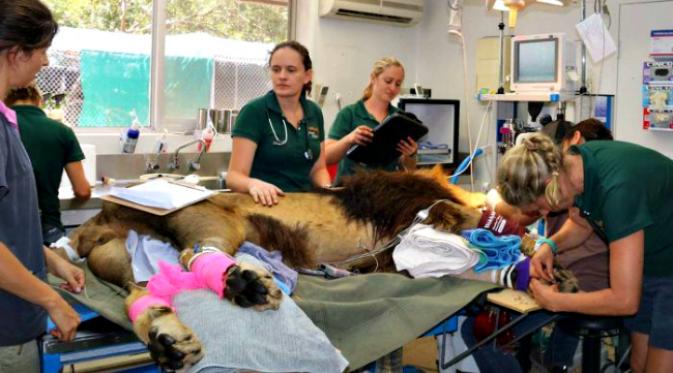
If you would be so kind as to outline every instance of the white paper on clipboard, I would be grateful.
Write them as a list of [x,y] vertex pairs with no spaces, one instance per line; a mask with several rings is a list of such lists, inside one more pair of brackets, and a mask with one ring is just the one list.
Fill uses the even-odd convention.
[[595,13],[576,25],[576,29],[587,49],[593,62],[598,62],[615,53],[617,49],[614,41],[606,27],[601,16]]
[[153,180],[128,188],[124,188],[112,187],[110,194],[115,197],[145,206],[170,210],[177,209],[205,199],[214,194],[214,192],[198,186],[188,186],[181,184],[174,183],[161,179]]

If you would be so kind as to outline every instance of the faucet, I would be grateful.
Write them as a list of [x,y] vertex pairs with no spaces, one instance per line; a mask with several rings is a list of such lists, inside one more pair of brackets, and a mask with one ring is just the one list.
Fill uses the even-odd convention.
[[169,163],[168,168],[172,170],[179,169],[179,159],[178,157],[180,150],[196,143],[201,143],[201,150],[198,155],[195,159],[189,162],[189,169],[192,171],[198,171],[200,168],[200,160],[202,156],[206,150],[206,144],[204,140],[200,139],[196,139],[188,142],[179,146],[175,151],[172,157],[172,161]]

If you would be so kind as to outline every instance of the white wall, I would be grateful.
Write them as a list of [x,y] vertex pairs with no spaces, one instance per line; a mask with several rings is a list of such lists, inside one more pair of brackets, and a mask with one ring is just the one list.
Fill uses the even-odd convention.
[[342,106],[353,103],[361,97],[362,91],[367,84],[372,65],[378,59],[385,56],[393,56],[401,60],[405,67],[406,75],[405,85],[414,83],[418,50],[416,42],[420,26],[402,27],[366,22],[327,18],[320,18],[318,10],[319,0],[298,0],[299,10],[297,32],[297,39],[309,48],[314,65],[314,84],[329,85],[328,96],[323,108],[326,127],[330,127],[338,110],[335,100],[337,92],[341,97]]
[[[650,49],[650,29],[669,29],[673,27],[673,1],[650,1],[648,2],[624,2],[618,5],[622,22],[619,23],[620,46],[622,50],[618,57],[617,92],[617,107],[616,114],[618,121],[616,135],[618,139],[637,143],[655,149],[673,159],[673,132],[650,131],[642,129],[642,109],[641,105],[642,97],[641,91],[642,83],[642,62],[647,60]],[[633,19],[640,20],[639,22],[628,22]]]
[[[330,86],[324,110],[326,126],[330,127],[337,111],[335,97],[338,92],[344,106],[358,99],[367,82],[372,63],[380,57],[389,55],[396,56],[406,65],[406,87],[416,82],[425,87],[432,88],[434,98],[461,99],[460,151],[467,151],[467,119],[469,115],[473,136],[475,136],[486,107],[474,98],[475,86],[475,46],[478,39],[485,36],[497,36],[500,17],[498,12],[485,10],[482,0],[464,0],[463,33],[466,45],[467,75],[463,73],[461,45],[459,38],[447,34],[448,13],[446,0],[426,0],[423,20],[418,25],[410,27],[399,27],[373,23],[323,18],[318,17],[319,0],[298,0],[297,19],[297,39],[309,48],[314,64],[314,83]],[[632,112],[639,110],[640,92],[622,83],[623,92],[617,92],[618,81],[638,79],[640,71],[633,71],[632,65],[618,73],[616,54],[594,68],[588,58],[589,76],[593,82],[589,85],[591,93],[618,94],[616,105],[615,133],[617,138],[640,143],[669,154],[668,146],[673,134],[656,135],[657,140],[647,139],[655,136],[640,129],[639,117]],[[514,30],[505,29],[507,33],[526,34],[552,32],[564,32],[576,39],[574,26],[580,19],[579,3],[563,8],[534,3],[519,14],[518,27]],[[620,34],[620,18],[631,22],[646,31],[650,28],[646,20],[634,19],[635,13],[620,16],[620,12],[632,10],[634,5],[648,3],[644,1],[614,0],[608,2],[612,16],[611,34],[620,47],[629,46],[626,50],[619,50],[620,58],[634,54],[639,58],[650,41],[643,35],[625,31]],[[494,119],[492,115],[488,120],[482,143],[495,144]],[[117,136],[110,136],[102,147],[111,150],[118,148]],[[150,134],[145,134],[140,151],[150,151],[154,141],[147,141]],[[230,141],[215,143],[218,150],[229,151]],[[484,166],[493,167],[492,153],[490,159],[482,160]],[[464,96],[464,76],[467,76],[468,100]],[[593,1],[588,1],[587,15],[593,13]],[[487,182],[493,176],[481,173],[478,177]],[[92,143],[92,137],[82,134],[83,142]],[[633,43],[641,46],[636,52],[632,48]],[[620,111],[626,104],[629,108],[627,112]],[[184,139],[175,137],[176,142]]]

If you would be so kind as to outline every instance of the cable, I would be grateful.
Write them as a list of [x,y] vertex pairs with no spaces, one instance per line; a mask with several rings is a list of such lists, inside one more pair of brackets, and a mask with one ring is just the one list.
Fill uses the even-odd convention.
[[[467,53],[465,39],[460,29],[462,14],[462,0],[448,0],[449,16],[449,21],[448,34],[457,36],[461,45],[463,68],[463,94],[465,105],[466,120],[469,154],[467,158],[463,160],[454,174],[449,177],[453,183],[457,183],[457,176],[465,172],[468,166],[470,169],[470,190],[474,192],[474,167],[473,160],[484,152],[483,148],[479,148],[479,144],[486,117],[490,112],[492,103],[490,100],[483,117],[481,125],[478,131],[476,140],[473,143],[472,136],[472,131],[470,117],[470,96],[468,91],[467,68]],[[488,174],[492,176],[490,170]]]
[[484,150],[483,148],[478,147],[482,132],[486,122],[487,117],[490,112],[492,105],[492,101],[489,101],[481,121],[480,127],[478,131],[476,140],[474,144],[474,151],[469,154],[467,158],[464,159],[454,173],[448,177],[453,184],[457,184],[458,178],[461,174],[465,172],[468,166],[472,167],[472,163],[475,158],[483,154]]

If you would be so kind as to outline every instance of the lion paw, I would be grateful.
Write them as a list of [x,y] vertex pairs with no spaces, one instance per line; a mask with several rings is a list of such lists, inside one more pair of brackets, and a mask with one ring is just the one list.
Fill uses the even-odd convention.
[[169,313],[164,316],[154,319],[149,330],[147,345],[153,360],[165,371],[172,372],[185,370],[197,363],[203,356],[203,349],[201,343],[192,331],[178,320],[174,313]]
[[562,268],[559,266],[555,266],[553,272],[555,281],[559,286],[559,291],[565,293],[575,293],[579,291],[579,282],[575,275],[569,270]]
[[275,283],[271,274],[267,271],[254,265],[247,263],[241,263],[232,267],[227,274],[226,287],[226,297],[234,303],[244,308],[253,307],[260,311],[268,309],[278,309],[282,298],[282,293]]

